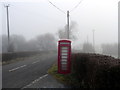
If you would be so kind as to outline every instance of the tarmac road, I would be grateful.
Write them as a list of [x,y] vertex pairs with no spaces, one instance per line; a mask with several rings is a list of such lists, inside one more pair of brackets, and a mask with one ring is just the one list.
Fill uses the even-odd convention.
[[[55,80],[53,80],[53,79],[50,75],[49,76],[47,72],[50,67],[56,62],[57,58],[57,54],[52,52],[53,53],[46,53],[29,57],[24,60],[17,62],[6,65],[5,64],[2,68],[2,88],[38,88],[36,87],[43,88],[49,88],[49,87],[49,85],[47,85],[46,86],[46,82],[49,84],[51,83],[48,83],[52,81],[52,82],[56,83],[55,87],[62,87],[64,86]],[[53,84],[51,88],[50,86],[51,89],[53,87],[54,88],[54,86]]]

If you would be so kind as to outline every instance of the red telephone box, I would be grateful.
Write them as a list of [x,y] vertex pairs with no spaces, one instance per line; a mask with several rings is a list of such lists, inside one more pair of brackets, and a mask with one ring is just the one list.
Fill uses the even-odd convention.
[[58,73],[65,74],[67,74],[71,72],[71,41],[69,40],[62,40],[58,41]]

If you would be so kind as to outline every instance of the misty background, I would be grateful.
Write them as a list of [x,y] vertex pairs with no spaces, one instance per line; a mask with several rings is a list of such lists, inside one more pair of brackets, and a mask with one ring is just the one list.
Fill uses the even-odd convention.
[[[46,0],[33,0],[20,1],[10,0],[1,0],[0,3],[0,36],[2,39],[2,44],[0,44],[2,48],[0,51],[7,52],[7,38],[6,9],[3,5],[10,4],[9,10],[10,28],[11,50],[12,48],[14,52],[24,51],[51,50],[56,50],[57,48],[57,41],[60,39],[64,39],[66,36],[65,32],[66,32],[67,15],[61,12],[53,6]],[[72,41],[72,47],[74,50],[78,50],[80,52],[92,53],[96,52],[97,53],[106,54],[110,55],[117,56],[118,52],[118,1],[120,0],[83,0],[82,2],[77,8],[70,12],[70,37]],[[72,10],[77,4],[80,0],[49,0],[65,12],[67,12],[67,10]],[[93,30],[95,30],[94,33],[95,45],[95,49],[94,51],[93,45]]]

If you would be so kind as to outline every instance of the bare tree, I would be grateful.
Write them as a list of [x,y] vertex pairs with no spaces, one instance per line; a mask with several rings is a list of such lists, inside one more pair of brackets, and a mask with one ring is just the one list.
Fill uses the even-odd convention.
[[3,54],[5,52],[7,52],[8,43],[8,39],[6,35],[2,35],[2,50]]
[[10,40],[9,45],[8,47],[8,40],[7,35],[2,35],[2,52],[6,52],[11,51],[9,52],[14,52],[14,45],[12,40]]
[[29,40],[26,44],[26,50],[29,51],[39,51],[39,47],[37,43],[37,40],[33,39]]
[[[74,21],[72,21],[70,25],[70,26],[69,30],[70,28],[69,33],[70,39],[74,40],[78,39],[77,38],[75,34],[76,30],[77,32],[77,28],[78,24]],[[58,33],[57,33],[59,37],[59,39],[66,39],[67,37],[67,25],[65,25],[64,28],[59,29]]]
[[37,42],[39,46],[39,49],[42,50],[56,50],[57,44],[55,37],[51,34],[50,33],[46,33],[48,34],[38,36],[37,38]]
[[26,51],[26,43],[27,43],[25,38],[23,36],[19,35],[12,35],[11,38],[11,42],[12,42],[14,47],[14,51],[18,51],[16,52],[21,51]]
[[102,53],[105,54],[115,56],[117,57],[118,55],[118,44],[102,44],[101,48],[102,46]]
[[83,52],[86,53],[93,53],[94,52],[94,48],[93,48],[92,44],[88,43],[84,43],[83,46]]
[[[36,38],[32,39],[28,41],[26,41],[26,40],[23,36],[19,35],[11,35],[11,48],[9,48],[15,51],[15,52],[28,51],[37,51],[41,50],[45,51],[50,50],[56,50],[57,48],[57,43],[55,38],[52,34],[46,33],[48,34],[40,35]],[[7,52],[8,43],[7,40],[7,36],[6,35],[2,35],[2,48],[3,52]]]
[[0,53],[2,53],[2,36],[0,34]]

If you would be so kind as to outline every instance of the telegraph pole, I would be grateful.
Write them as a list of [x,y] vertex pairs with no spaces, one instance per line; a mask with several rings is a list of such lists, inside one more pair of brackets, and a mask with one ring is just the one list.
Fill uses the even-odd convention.
[[95,43],[94,34],[95,30],[93,28],[93,42],[94,54],[95,52]]
[[67,11],[67,39],[69,39],[69,11]]
[[88,34],[87,37],[87,45],[89,43],[88,38]]
[[10,38],[9,25],[9,4],[7,5],[5,5],[7,14],[7,26],[8,38],[8,52],[10,52]]

